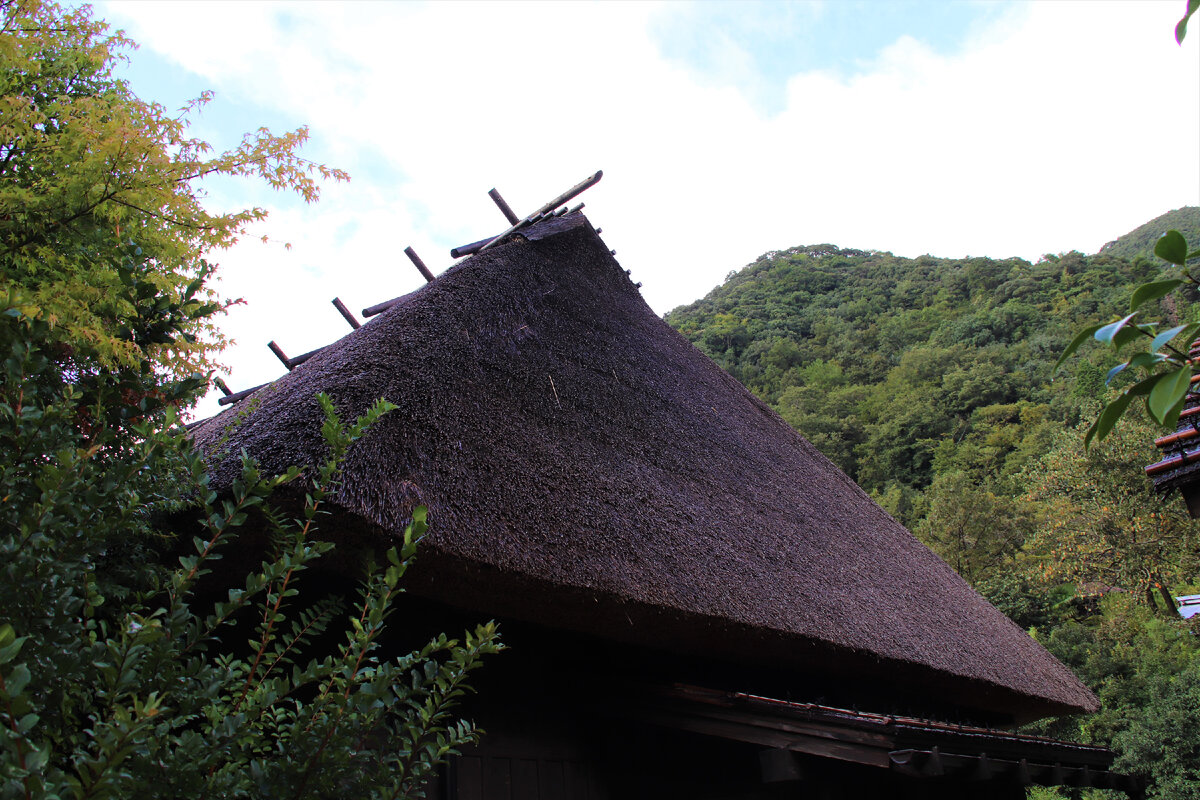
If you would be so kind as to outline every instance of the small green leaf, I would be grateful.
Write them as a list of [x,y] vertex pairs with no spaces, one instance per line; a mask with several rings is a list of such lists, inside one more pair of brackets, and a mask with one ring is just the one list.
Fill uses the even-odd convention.
[[1094,437],[1098,441],[1104,440],[1115,424],[1125,412],[1134,396],[1131,392],[1127,391],[1105,407],[1098,418],[1088,430],[1085,437],[1085,448],[1089,447]]
[[1161,332],[1153,339],[1149,349],[1153,352],[1157,351],[1188,326],[1180,325]]
[[1063,352],[1054,366],[1053,373],[1057,373],[1063,362],[1073,354],[1081,345],[1095,334],[1102,326],[1096,325],[1087,327],[1079,332]]
[[1168,294],[1185,282],[1179,279],[1172,279],[1164,281],[1154,282],[1138,286],[1133,293],[1130,304],[1130,311],[1136,310],[1139,306],[1148,301],[1158,299]]
[[1161,362],[1166,360],[1168,357],[1160,353],[1153,352],[1143,352],[1136,355],[1127,362],[1130,367],[1138,368],[1139,367],[1150,367]]
[[1172,372],[1164,374],[1154,386],[1147,400],[1147,408],[1156,421],[1163,424],[1169,412],[1187,393],[1192,375],[1192,371],[1188,365]]
[[1177,428],[1179,417],[1189,399],[1186,393],[1168,412],[1164,417],[1163,423],[1164,427],[1173,428]]
[[5,693],[10,698],[18,696],[21,693],[31,680],[31,674],[27,666],[23,664],[19,664],[14,667],[10,673],[5,679]]
[[[15,659],[28,637],[10,638],[6,639],[0,636],[0,664],[7,663]],[[11,627],[5,626],[11,633]]]
[[49,761],[50,749],[49,747],[34,748],[27,755],[25,759],[25,767],[28,772],[35,775],[41,771]]
[[1187,256],[1187,246],[1185,238],[1177,230],[1169,230],[1162,235],[1155,244],[1154,253],[1160,258],[1178,266],[1184,266]]
[[1106,386],[1110,384],[1112,380],[1130,365],[1132,361],[1126,361],[1110,369],[1106,376],[1105,381]]
[[1130,342],[1143,336],[1149,337],[1153,335],[1154,325],[1150,324],[1133,326],[1128,325],[1117,332],[1112,339],[1112,346],[1118,350],[1122,347]]
[[1115,335],[1125,327],[1135,314],[1136,312],[1128,315],[1122,319],[1098,328],[1094,333],[1094,338],[1098,341],[1106,343],[1111,343]]
[[1187,26],[1189,19],[1200,7],[1200,0],[1188,0],[1187,9],[1184,17],[1180,19],[1175,28],[1175,36],[1177,44],[1181,45],[1186,35]]
[[1148,394],[1163,375],[1155,375],[1129,388],[1103,409],[1100,415],[1087,432],[1085,439],[1085,450],[1093,440],[1100,441],[1107,437],[1115,425],[1125,413],[1132,401],[1138,396]]

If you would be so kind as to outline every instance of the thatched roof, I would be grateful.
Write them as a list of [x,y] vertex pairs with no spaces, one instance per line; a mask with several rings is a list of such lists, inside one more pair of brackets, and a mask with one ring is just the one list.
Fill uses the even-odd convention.
[[[539,224],[522,239],[469,258],[267,388],[194,430],[198,444],[214,449],[232,415],[256,403],[217,455],[247,450],[271,470],[324,457],[315,393],[327,391],[348,419],[383,395],[399,406],[349,456],[339,501],[341,530],[382,540],[402,531],[415,504],[428,505],[432,530],[419,557],[416,590],[448,603],[678,652],[904,683],[979,707],[1025,718],[1095,708],[1095,698],[1070,672],[981,597],[794,430],[653,313],[585,218],[576,214]],[[237,458],[215,458],[215,485],[233,479]]]

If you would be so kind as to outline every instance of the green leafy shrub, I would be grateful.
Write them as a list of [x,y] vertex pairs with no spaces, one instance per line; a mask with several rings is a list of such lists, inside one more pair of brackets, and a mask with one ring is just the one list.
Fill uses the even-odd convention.
[[1023,629],[1041,628],[1057,620],[1056,596],[1015,570],[998,570],[975,585],[977,590],[993,605]]
[[1156,615],[1146,605],[1125,594],[1113,594],[1101,601],[1101,613],[1082,622],[1067,622],[1038,637],[1048,650],[1069,666],[1095,691],[1101,701],[1101,711],[1088,716],[1040,721],[1029,728],[1033,733],[1109,746],[1119,755],[1113,767],[1115,771],[1142,776],[1147,782],[1148,798],[1200,798],[1200,748],[1196,745],[1195,732],[1200,722],[1200,680],[1200,637],[1194,636],[1195,624]]
[[1151,789],[1146,796],[1152,800],[1197,800],[1200,796],[1200,738],[1196,735],[1200,727],[1200,656],[1195,656],[1180,673],[1158,675],[1147,703],[1143,706],[1131,709],[1128,727],[1115,736],[1114,743],[1120,755],[1115,768],[1150,776]]
[[[95,407],[80,407],[81,392],[42,349],[53,340],[49,326],[9,308],[1,316],[5,379],[0,395],[0,783],[2,797],[416,797],[434,765],[478,734],[471,724],[450,714],[483,655],[499,650],[494,624],[482,625],[459,641],[439,635],[421,649],[398,658],[384,658],[378,641],[425,526],[423,509],[416,513],[399,549],[388,550],[386,566],[369,569],[354,606],[301,594],[305,570],[333,546],[314,537],[324,502],[336,488],[346,450],[391,406],[382,400],[347,428],[328,399],[320,396],[331,457],[315,469],[263,477],[249,460],[226,498],[210,490],[202,461],[167,408],[124,429],[87,424]],[[272,545],[261,566],[229,587],[218,602],[201,601],[196,583],[233,578],[217,569],[252,514],[272,531]],[[194,517],[198,536],[174,569],[156,566],[164,515]],[[286,485],[304,498],[294,519],[272,501],[273,491]],[[346,629],[342,645],[329,647],[327,629],[340,622]]]
[[[223,341],[212,320],[228,304],[206,285],[215,268],[205,260],[266,215],[262,208],[215,214],[206,209],[196,185],[205,176],[245,176],[315,201],[319,179],[345,180],[345,174],[298,156],[305,129],[275,137],[263,128],[220,155],[188,133],[188,114],[209,100],[207,93],[178,114],[135,97],[113,68],[132,43],[94,18],[90,7],[68,8],[39,0],[0,2],[0,374],[0,798],[414,797],[437,762],[478,732],[451,713],[482,656],[500,649],[493,624],[481,625],[458,641],[442,636],[397,659],[381,651],[380,638],[425,524],[420,511],[385,565],[368,569],[356,601],[315,594],[302,578],[333,545],[315,536],[323,505],[338,485],[342,458],[390,406],[381,402],[348,427],[324,397],[329,458],[313,469],[265,477],[248,460],[230,492],[220,497],[208,486],[201,458],[175,423],[177,410],[194,400]],[[271,537],[260,565],[250,570],[220,569],[222,555],[256,553],[264,546],[237,536],[250,519]],[[195,534],[190,549],[170,532]],[[276,490],[287,487],[288,503],[272,501]]]

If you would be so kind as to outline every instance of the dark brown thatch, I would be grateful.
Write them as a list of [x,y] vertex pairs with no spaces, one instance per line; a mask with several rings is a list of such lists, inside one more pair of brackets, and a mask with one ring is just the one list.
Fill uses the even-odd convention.
[[[417,590],[444,602],[673,651],[911,685],[961,703],[1026,718],[1097,707],[1094,696],[1065,668],[984,600],[792,428],[653,314],[588,222],[578,214],[541,224],[520,240],[471,257],[262,391],[222,452],[247,450],[271,470],[323,457],[315,392],[328,391],[348,419],[383,395],[399,406],[349,457],[340,502],[343,529],[386,539],[404,527],[415,503],[429,506],[432,532],[418,561]],[[246,401],[195,430],[198,443],[212,447]],[[215,464],[217,486],[234,477],[235,457]]]

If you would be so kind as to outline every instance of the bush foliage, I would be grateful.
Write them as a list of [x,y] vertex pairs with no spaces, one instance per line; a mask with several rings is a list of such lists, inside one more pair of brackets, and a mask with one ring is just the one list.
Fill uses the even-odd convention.
[[[323,503],[337,487],[341,458],[390,406],[382,401],[347,428],[323,396],[330,458],[316,470],[266,477],[247,461],[229,496],[220,497],[208,487],[202,459],[167,412],[159,420],[136,423],[125,437],[108,429],[86,436],[79,427],[78,393],[39,352],[31,336],[47,328],[16,313],[4,315],[4,342],[8,347],[0,435],[7,455],[0,470],[3,530],[0,540],[0,722],[4,729],[0,773],[6,797],[415,797],[434,766],[476,734],[472,725],[451,715],[469,673],[499,646],[494,625],[482,625],[459,641],[438,636],[420,650],[395,659],[381,656],[378,641],[424,528],[423,512],[416,515],[400,549],[388,550],[386,565],[369,570],[353,606],[305,589],[304,572],[333,546],[315,537]],[[238,531],[252,518],[272,532],[272,545],[262,565],[210,603],[197,594],[197,585],[238,542]],[[187,518],[200,532],[175,569],[159,568],[164,514]],[[304,503],[294,519],[271,501],[275,490],[303,484]],[[343,644],[330,647],[329,626],[345,626]]]
[[[304,130],[276,137],[263,129],[229,152],[209,157],[206,143],[187,137],[187,118],[136,98],[112,73],[114,61],[130,43],[93,18],[90,8],[0,1],[0,563],[0,798],[186,797],[418,797],[430,770],[478,731],[452,713],[481,658],[500,649],[494,624],[481,625],[457,640],[439,634],[414,653],[384,653],[379,641],[425,526],[422,509],[384,564],[367,568],[357,599],[329,596],[303,578],[334,545],[316,536],[324,506],[337,489],[343,457],[390,406],[383,401],[348,426],[323,396],[329,457],[323,464],[266,477],[248,460],[229,493],[215,494],[177,416],[205,384],[204,370],[222,344],[213,319],[227,305],[206,286],[213,272],[205,254],[235,240],[262,210],[212,214],[201,204],[198,183],[205,175],[249,176],[315,200],[318,178],[346,176],[298,156]],[[220,559],[262,552],[261,565],[240,575]]]

